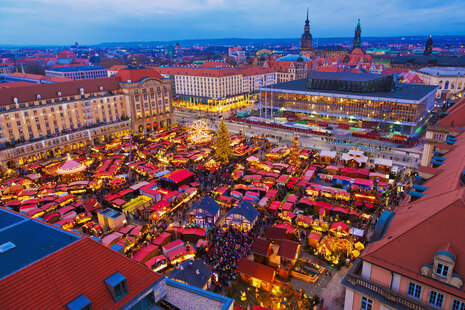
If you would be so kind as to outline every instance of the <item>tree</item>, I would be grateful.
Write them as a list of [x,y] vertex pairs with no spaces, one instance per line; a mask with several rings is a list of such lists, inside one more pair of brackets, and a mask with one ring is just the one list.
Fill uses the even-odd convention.
[[219,125],[217,136],[215,143],[215,157],[217,161],[223,163],[227,163],[232,157],[232,152],[230,144],[230,135],[225,123],[223,119],[222,119]]

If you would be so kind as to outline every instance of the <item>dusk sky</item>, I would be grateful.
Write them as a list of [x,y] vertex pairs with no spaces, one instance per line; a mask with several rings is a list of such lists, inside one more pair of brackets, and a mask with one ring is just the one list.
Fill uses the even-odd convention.
[[59,44],[68,45],[77,41],[81,44],[93,44],[103,42],[116,42],[220,38],[297,38],[302,34],[305,17],[305,11],[308,3],[310,12],[311,32],[315,38],[322,37],[351,37],[358,17],[362,20],[362,36],[432,35],[465,34],[465,6],[463,0],[352,0],[328,0],[320,1],[286,0],[125,0],[0,0],[0,44]]

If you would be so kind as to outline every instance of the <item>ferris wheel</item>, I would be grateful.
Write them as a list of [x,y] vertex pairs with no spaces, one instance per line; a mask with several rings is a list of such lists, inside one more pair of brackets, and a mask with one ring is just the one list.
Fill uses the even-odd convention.
[[210,135],[207,127],[207,123],[201,120],[197,120],[192,123],[192,124],[189,131],[189,138],[192,142],[197,143],[203,143],[207,141],[207,140],[211,140],[211,136]]

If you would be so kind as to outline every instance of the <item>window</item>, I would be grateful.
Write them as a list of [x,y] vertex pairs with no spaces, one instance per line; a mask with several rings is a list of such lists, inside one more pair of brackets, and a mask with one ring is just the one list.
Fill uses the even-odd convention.
[[453,300],[453,301],[452,305],[451,310],[465,310],[465,302],[462,302],[458,300]]
[[445,265],[438,263],[436,269],[436,274],[443,277],[447,277],[448,273],[448,271],[449,267]]
[[360,310],[372,310],[373,308],[373,302],[372,300],[367,298],[368,297],[362,297],[361,301]]
[[435,291],[430,291],[429,300],[428,299],[429,304],[434,306],[438,308],[442,308],[443,303],[444,299],[444,295],[439,293]]
[[415,283],[411,282],[409,284],[407,295],[408,295],[417,299],[420,299],[422,288],[421,286]]

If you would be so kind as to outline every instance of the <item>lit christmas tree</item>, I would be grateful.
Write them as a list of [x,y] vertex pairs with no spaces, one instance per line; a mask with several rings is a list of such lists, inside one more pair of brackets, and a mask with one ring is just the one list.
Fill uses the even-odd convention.
[[215,143],[215,157],[218,162],[223,163],[227,163],[232,156],[232,152],[230,144],[230,137],[229,132],[225,124],[223,119],[222,119],[219,125],[217,136]]
[[300,155],[298,137],[296,133],[294,136],[293,146],[291,151],[290,160],[291,161],[289,161],[291,165],[296,165],[296,166],[300,164]]

